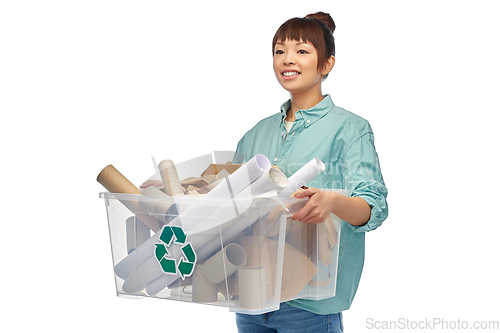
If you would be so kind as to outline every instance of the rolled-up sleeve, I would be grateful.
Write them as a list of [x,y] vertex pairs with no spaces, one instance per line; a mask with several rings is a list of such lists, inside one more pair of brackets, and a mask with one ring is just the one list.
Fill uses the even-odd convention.
[[371,215],[369,220],[365,225],[359,226],[350,225],[355,232],[362,232],[374,230],[388,217],[388,207],[386,199],[388,192],[383,179],[380,167],[378,155],[375,149],[373,133],[368,131],[362,135],[351,144],[347,149],[343,157],[342,170],[344,177],[344,183],[351,197],[359,197],[364,199],[371,207]]

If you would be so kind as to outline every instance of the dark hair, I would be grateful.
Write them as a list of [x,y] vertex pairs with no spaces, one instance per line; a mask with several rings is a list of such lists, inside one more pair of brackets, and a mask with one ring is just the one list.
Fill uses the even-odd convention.
[[333,34],[335,28],[335,24],[329,13],[317,12],[316,13],[307,15],[303,18],[298,17],[290,19],[281,25],[275,34],[272,44],[273,57],[275,45],[278,41],[293,40],[301,40],[305,42],[310,42],[316,49],[318,53],[318,69],[322,67],[325,62],[331,55],[335,56],[335,46]]

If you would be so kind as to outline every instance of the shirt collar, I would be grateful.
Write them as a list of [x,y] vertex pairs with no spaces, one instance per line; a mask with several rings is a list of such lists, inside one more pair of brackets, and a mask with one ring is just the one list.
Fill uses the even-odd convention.
[[[297,119],[303,118],[305,127],[308,127],[328,113],[335,106],[329,94],[326,94],[321,102],[309,109],[301,109],[297,111],[295,115]],[[286,112],[290,109],[291,105],[291,101],[290,99],[283,103],[280,108],[282,119],[282,123],[286,116]]]

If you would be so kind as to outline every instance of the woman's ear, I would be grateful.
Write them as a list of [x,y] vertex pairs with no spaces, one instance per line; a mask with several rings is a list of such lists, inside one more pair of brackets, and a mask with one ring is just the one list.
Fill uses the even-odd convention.
[[335,57],[332,55],[326,60],[325,65],[322,71],[322,75],[327,75],[333,68],[335,64]]

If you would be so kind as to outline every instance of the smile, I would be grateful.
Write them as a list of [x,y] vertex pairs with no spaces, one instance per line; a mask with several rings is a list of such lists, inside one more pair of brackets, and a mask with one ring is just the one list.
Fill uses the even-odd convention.
[[298,77],[301,73],[295,70],[290,69],[286,69],[281,72],[282,78],[284,80],[292,80]]

